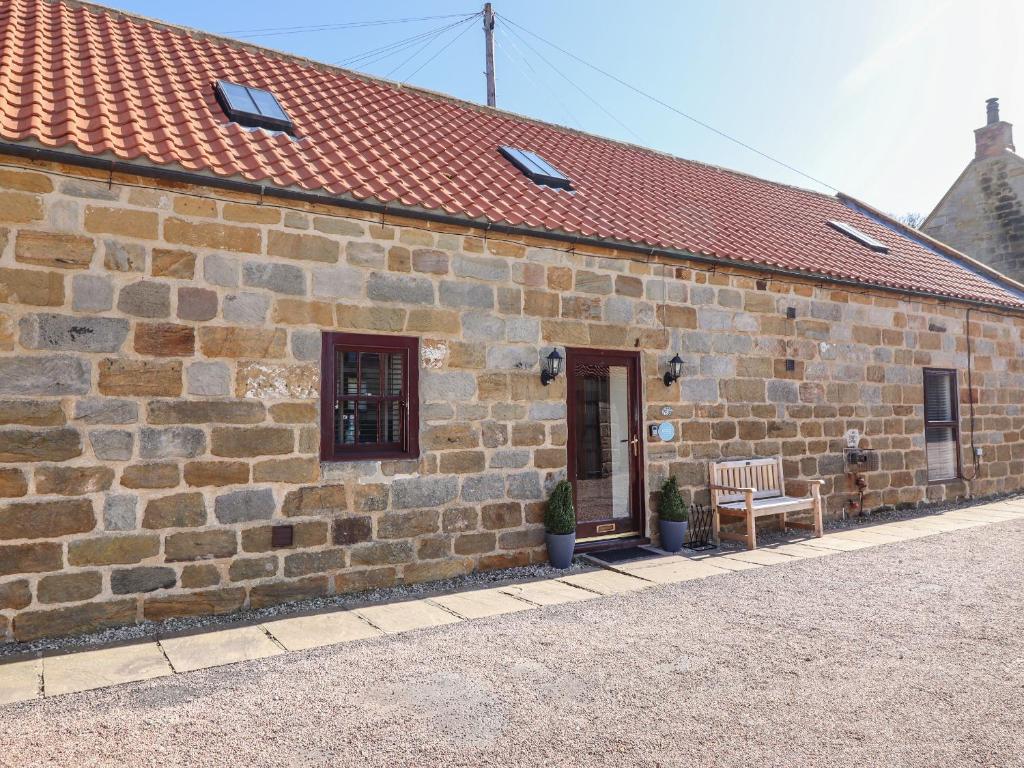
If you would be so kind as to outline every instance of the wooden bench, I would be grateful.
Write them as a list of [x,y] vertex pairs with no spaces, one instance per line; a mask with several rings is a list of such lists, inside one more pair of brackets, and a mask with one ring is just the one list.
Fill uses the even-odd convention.
[[[744,541],[750,550],[756,549],[755,518],[774,516],[778,518],[783,531],[788,527],[813,530],[818,538],[822,536],[822,505],[820,491],[823,480],[785,481],[781,457],[713,462],[709,465],[710,484],[715,540],[716,545],[722,539]],[[722,518],[726,518],[726,524],[740,520],[745,521],[746,534],[721,532]],[[787,513],[811,511],[813,522],[793,522],[787,520]],[[786,495],[791,489],[794,494],[799,484],[806,495]]]

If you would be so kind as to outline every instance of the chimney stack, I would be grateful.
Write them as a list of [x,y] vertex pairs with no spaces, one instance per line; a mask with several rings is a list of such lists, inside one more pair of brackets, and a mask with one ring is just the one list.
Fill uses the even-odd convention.
[[1012,136],[1012,125],[1007,122],[1000,120],[998,98],[988,98],[986,102],[987,124],[983,127],[975,130],[976,146],[975,159],[981,159],[998,157],[1008,151],[1015,152]]

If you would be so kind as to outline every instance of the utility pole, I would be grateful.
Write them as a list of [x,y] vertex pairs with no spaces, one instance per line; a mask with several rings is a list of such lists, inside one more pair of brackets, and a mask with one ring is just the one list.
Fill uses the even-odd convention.
[[483,24],[485,35],[485,67],[487,98],[487,106],[496,107],[495,69],[494,56],[494,38],[495,16],[490,2],[484,4],[483,15]]

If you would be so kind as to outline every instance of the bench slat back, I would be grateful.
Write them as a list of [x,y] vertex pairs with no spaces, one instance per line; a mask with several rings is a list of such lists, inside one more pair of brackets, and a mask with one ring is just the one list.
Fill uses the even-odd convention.
[[[784,481],[781,457],[758,459],[746,459],[709,463],[710,481],[712,485],[718,485],[736,487],[752,487],[756,489],[754,499],[777,497],[783,495]],[[744,499],[743,494],[712,490],[716,503],[725,503]]]

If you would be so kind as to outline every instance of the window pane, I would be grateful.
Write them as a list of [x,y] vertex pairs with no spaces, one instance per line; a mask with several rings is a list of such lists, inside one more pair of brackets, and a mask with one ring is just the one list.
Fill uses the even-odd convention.
[[383,432],[383,442],[396,444],[402,442],[402,411],[401,404],[396,401],[391,401],[383,404],[382,422]]
[[339,409],[336,409],[336,432],[337,438],[336,442],[340,445],[351,445],[355,443],[356,431],[356,401],[344,401]]
[[259,110],[259,113],[267,117],[284,121],[288,120],[287,116],[280,107],[277,102],[275,97],[269,92],[258,89],[247,89],[249,94]]
[[928,427],[926,431],[928,470],[928,481],[942,481],[956,478],[957,464],[955,430],[951,427]]
[[374,352],[365,352],[361,354],[361,376],[360,387],[362,395],[373,396],[379,396],[381,393],[381,362],[382,354]]
[[387,368],[384,394],[390,396],[398,396],[402,394],[404,374],[404,355],[401,353],[391,353],[386,356]]
[[358,442],[361,444],[375,444],[379,442],[378,431],[378,403],[374,402],[359,401],[358,406]]
[[336,377],[338,397],[358,395],[358,353],[354,352],[344,352],[338,358],[338,373]]
[[930,422],[937,421],[953,421],[953,414],[952,398],[953,394],[953,381],[951,373],[927,371],[925,375],[925,419]]
[[255,114],[259,114],[258,108],[251,97],[248,89],[236,84],[220,81],[219,86],[231,109]]

